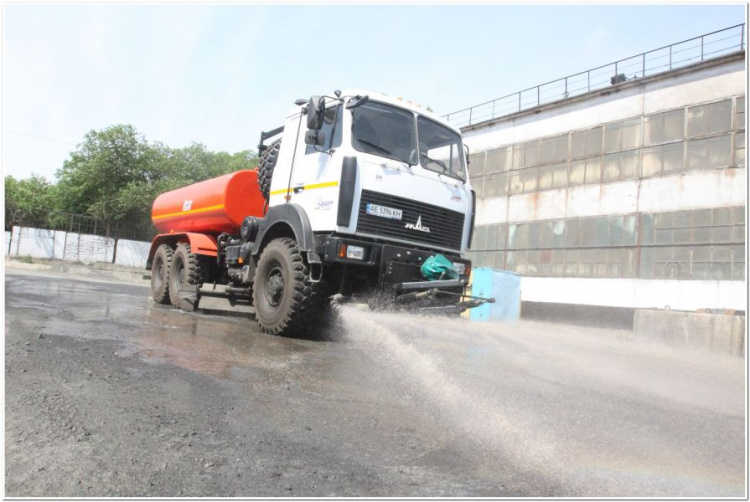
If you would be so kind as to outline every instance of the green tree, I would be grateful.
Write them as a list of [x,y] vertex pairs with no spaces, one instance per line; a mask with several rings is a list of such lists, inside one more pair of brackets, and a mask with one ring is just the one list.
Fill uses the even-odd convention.
[[197,182],[239,170],[256,168],[258,159],[254,151],[248,150],[232,154],[210,151],[200,142],[184,148],[172,149],[158,142],[150,142],[131,125],[115,125],[98,131],[90,131],[57,172],[58,183],[54,186],[39,176],[19,181],[10,176],[6,177],[6,227],[17,223],[33,226],[48,226],[67,221],[65,213],[89,215],[101,221],[108,235],[114,235],[117,226],[119,234],[125,229],[135,238],[147,239],[154,231],[150,217],[153,201],[161,193]]
[[131,125],[115,125],[99,131],[90,131],[58,172],[58,209],[66,212],[87,214],[104,222],[110,231],[110,225],[123,221],[131,221],[141,219],[149,214],[150,204],[144,208],[140,204],[144,198],[150,198],[159,187],[164,185],[169,173],[168,148],[158,144],[152,145]]
[[255,152],[248,150],[232,154],[224,152],[214,152],[207,150],[206,146],[200,143],[193,143],[192,145],[179,149],[173,149],[169,160],[170,166],[169,184],[173,189],[240,170],[253,169],[257,166],[258,160]]
[[8,174],[5,178],[5,229],[9,230],[15,225],[43,228],[49,227],[49,216],[54,207],[56,196],[56,187],[47,181],[43,176],[33,175],[27,179],[17,180]]

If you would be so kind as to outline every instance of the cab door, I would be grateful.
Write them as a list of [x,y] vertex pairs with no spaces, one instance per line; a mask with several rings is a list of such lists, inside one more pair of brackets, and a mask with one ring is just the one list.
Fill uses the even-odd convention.
[[341,166],[341,156],[336,152],[342,142],[342,133],[343,105],[337,104],[326,109],[321,130],[325,137],[322,145],[305,145],[306,128],[302,127],[297,142],[297,150],[289,187],[289,202],[297,204],[304,208],[309,218],[314,231],[332,230],[335,228]]

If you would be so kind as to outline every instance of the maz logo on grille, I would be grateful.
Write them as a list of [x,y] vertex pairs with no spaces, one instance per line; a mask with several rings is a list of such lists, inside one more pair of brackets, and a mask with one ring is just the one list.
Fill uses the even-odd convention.
[[423,226],[421,220],[421,215],[420,215],[417,220],[416,224],[411,223],[407,223],[405,224],[405,228],[430,233],[430,231],[429,227]]

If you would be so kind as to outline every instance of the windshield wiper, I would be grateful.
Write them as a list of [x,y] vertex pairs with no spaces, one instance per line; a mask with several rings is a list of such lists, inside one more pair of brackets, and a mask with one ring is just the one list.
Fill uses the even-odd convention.
[[387,155],[392,156],[393,154],[392,152],[379,145],[376,144],[369,141],[356,138],[359,143],[369,146]]
[[370,147],[382,153],[389,158],[395,160],[405,163],[410,166],[416,165],[416,162],[412,162],[410,159],[406,159],[396,154],[381,146],[366,140],[362,140],[355,138],[357,142]]
[[[438,166],[443,170],[440,172],[438,174],[447,176],[458,181],[465,182],[459,175],[446,166],[444,162],[439,160],[433,159],[428,156],[423,154],[423,159],[429,162],[428,166],[429,165],[434,164]],[[429,170],[434,170],[426,165],[424,167]]]
[[423,158],[430,163],[438,165],[442,170],[443,168],[443,172],[450,172],[450,171],[442,161],[436,160],[424,154],[423,153]]

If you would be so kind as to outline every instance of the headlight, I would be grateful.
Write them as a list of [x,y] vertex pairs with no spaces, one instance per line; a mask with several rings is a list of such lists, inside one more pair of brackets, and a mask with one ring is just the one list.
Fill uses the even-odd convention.
[[464,263],[460,262],[454,262],[452,263],[459,275],[465,275],[466,268]]
[[343,258],[357,260],[364,260],[365,251],[365,247],[359,246],[349,245],[345,243],[340,243],[338,250],[338,257]]
[[359,246],[355,246],[349,245],[346,251],[346,258],[351,259],[360,260],[364,260],[364,248]]

